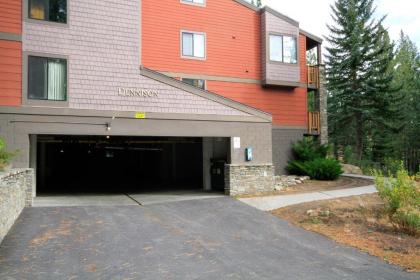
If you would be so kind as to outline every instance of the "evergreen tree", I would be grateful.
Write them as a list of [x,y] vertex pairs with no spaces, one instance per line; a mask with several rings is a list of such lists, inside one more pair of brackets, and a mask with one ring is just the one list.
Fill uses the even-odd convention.
[[401,118],[394,120],[395,126],[399,129],[391,137],[391,144],[393,148],[393,154],[394,158],[401,159],[405,162],[406,168],[413,173],[417,172],[420,162],[420,72],[420,56],[418,50],[415,45],[408,36],[401,32],[394,62],[394,85],[400,87],[398,93],[399,97],[398,101],[393,104],[394,110],[401,112]]
[[327,49],[326,66],[327,88],[329,92],[329,114],[331,138],[332,142],[338,146],[350,145],[355,147],[356,158],[360,161],[366,148],[367,137],[366,133],[367,127],[377,124],[385,125],[389,109],[389,100],[388,95],[390,91],[393,73],[388,71],[392,60],[392,43],[386,43],[387,37],[387,32],[382,26],[384,17],[379,20],[373,18],[374,10],[374,0],[337,0],[335,4],[331,6],[334,25],[328,26],[331,35],[327,39],[330,45]]

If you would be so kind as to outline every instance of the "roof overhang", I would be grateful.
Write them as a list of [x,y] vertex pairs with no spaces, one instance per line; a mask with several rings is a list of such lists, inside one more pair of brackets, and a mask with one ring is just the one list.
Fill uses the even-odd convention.
[[323,39],[304,30],[300,29],[300,33],[304,35],[308,38],[314,41],[319,44],[322,44],[323,40]]

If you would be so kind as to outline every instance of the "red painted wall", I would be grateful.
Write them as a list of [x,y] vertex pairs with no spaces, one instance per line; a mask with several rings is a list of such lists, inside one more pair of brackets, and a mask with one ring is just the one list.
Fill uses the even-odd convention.
[[[20,106],[21,102],[22,67],[22,46],[21,42],[0,40],[0,105]],[[22,33],[21,0],[0,0],[0,32],[19,34],[23,34]]]
[[0,32],[4,32],[11,33],[21,34],[22,26],[22,18],[21,14],[22,8],[22,0],[0,0]]
[[0,40],[0,105],[18,106],[21,104],[22,80],[22,59],[21,42],[8,41]]
[[[206,7],[199,7],[180,3],[180,1],[166,1],[142,0],[142,64],[151,69],[159,71],[253,79],[261,80],[261,37],[260,14],[232,0],[215,0],[207,1]],[[211,91],[270,113],[273,115],[273,125],[307,126],[307,88],[290,89],[277,87],[268,89],[256,84],[207,81],[207,89]],[[180,58],[180,34],[181,30],[205,32],[207,41],[206,47],[207,57],[205,61]],[[305,36],[300,36],[300,60],[303,67],[301,73],[302,82],[306,84],[306,48]]]

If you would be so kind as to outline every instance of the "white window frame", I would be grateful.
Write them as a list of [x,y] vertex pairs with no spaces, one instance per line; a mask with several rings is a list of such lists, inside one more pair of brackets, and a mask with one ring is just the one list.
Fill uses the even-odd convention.
[[[185,30],[181,30],[180,33],[180,54],[181,58],[197,60],[206,60],[207,58],[207,37],[205,32],[201,32]],[[183,35],[184,33],[188,33],[202,35],[204,36],[204,57],[192,56],[187,56],[183,54]]]
[[182,4],[193,5],[193,6],[206,7],[206,0],[203,0],[203,3],[199,3],[193,2],[196,0],[180,0],[181,5]]
[[[269,32],[268,36],[267,45],[268,51],[267,56],[268,54],[268,60],[272,63],[277,63],[289,65],[298,65],[299,63],[299,42],[297,36],[289,34],[283,34],[271,32]],[[284,56],[285,50],[284,41],[284,37],[289,37],[294,39],[295,40],[296,48],[296,62],[284,62]],[[282,59],[281,61],[273,60],[272,61],[271,52],[271,36],[275,36],[283,38],[282,39]]]

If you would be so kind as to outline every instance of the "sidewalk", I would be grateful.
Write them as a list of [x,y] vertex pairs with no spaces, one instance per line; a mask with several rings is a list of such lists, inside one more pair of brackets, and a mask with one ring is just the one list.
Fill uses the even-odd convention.
[[377,191],[375,185],[370,185],[368,186],[351,188],[338,190],[324,191],[297,194],[285,195],[281,195],[261,197],[249,198],[243,198],[239,199],[240,201],[258,209],[265,211],[269,211],[280,208],[292,205],[315,201],[333,199],[352,196],[368,194],[376,193]]

